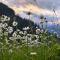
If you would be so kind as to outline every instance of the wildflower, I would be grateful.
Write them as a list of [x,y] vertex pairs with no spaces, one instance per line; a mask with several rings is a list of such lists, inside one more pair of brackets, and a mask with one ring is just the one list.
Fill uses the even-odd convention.
[[23,31],[20,31],[19,34],[23,34]]
[[14,38],[13,37],[9,37],[9,40],[14,40]]
[[1,18],[1,22],[4,22],[4,18]]
[[17,35],[15,31],[12,35],[14,37],[18,36]]
[[42,29],[41,32],[42,33],[45,31]]
[[5,22],[2,26],[4,29],[8,26],[7,22],[6,24]]
[[31,37],[28,37],[28,40],[31,41],[32,40]]
[[24,31],[24,35],[27,35],[27,31]]
[[40,29],[36,29],[36,34],[40,34]]
[[19,28],[18,30],[17,28],[17,32],[20,32]]
[[10,19],[10,17],[8,17],[4,15],[3,14],[1,20],[3,22],[11,20]]
[[35,28],[38,29],[38,27]]
[[8,28],[5,28],[6,31],[8,31]]
[[27,34],[27,35],[30,39],[31,35],[31,34]]
[[7,21],[10,21],[10,17],[8,17]]
[[39,39],[39,36],[37,35],[34,36],[38,39]]
[[2,28],[5,28],[5,25],[3,23]]
[[4,15],[1,15],[3,16],[1,17],[6,19],[8,17]]
[[13,27],[10,27],[9,25],[8,29],[8,33],[12,33],[13,31]]
[[17,39],[20,39],[22,37],[19,35],[17,35]]
[[38,40],[39,39],[37,39],[33,41],[35,41],[37,44]]
[[22,29],[24,30],[29,30],[30,28],[29,27],[25,27],[25,28]]
[[13,22],[13,26],[17,26],[18,23],[15,21]]
[[3,23],[0,23],[0,28],[4,27],[3,26]]
[[4,26],[7,27],[9,25],[6,23],[4,23]]
[[12,53],[14,51],[11,49],[9,49],[9,53]]

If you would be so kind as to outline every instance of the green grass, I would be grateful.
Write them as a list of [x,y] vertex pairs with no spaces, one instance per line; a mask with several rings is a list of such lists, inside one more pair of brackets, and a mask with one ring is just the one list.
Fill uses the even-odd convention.
[[[49,47],[44,45],[40,45],[39,47],[30,47],[24,46],[17,48],[10,48],[9,50],[9,47],[5,47],[8,49],[0,49],[0,60],[60,60],[60,45],[56,43],[57,44],[52,45],[54,46]],[[30,55],[31,52],[36,52],[38,54],[34,55]],[[11,52],[11,50],[12,50],[12,51]]]
[[[29,47],[25,45],[27,44],[22,45],[18,45],[18,44],[14,42],[9,44],[6,44],[6,40],[5,42],[6,37],[3,37],[1,40],[0,38],[0,42],[2,42],[3,44],[0,43],[0,56],[0,60],[60,60],[60,45],[57,40],[58,40],[56,36],[53,35],[53,36],[48,35],[44,33],[42,34],[40,34],[41,44],[37,47],[38,46]],[[35,55],[31,55],[30,53],[32,52],[36,52],[38,54]],[[47,37],[46,38],[46,39],[43,38]],[[42,37],[41,38],[41,36],[42,36]],[[49,42],[50,41],[52,42]]]

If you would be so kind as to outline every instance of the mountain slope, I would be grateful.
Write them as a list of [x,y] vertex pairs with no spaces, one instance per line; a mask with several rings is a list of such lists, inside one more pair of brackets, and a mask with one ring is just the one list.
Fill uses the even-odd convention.
[[21,29],[30,25],[31,23],[31,27],[34,27],[35,26],[34,22],[31,21],[27,19],[24,19],[16,15],[15,14],[13,10],[4,4],[2,3],[0,3],[0,15],[5,15],[10,17],[11,19],[9,23],[9,26],[12,26],[12,21],[13,23],[14,19],[15,16],[15,20],[18,22],[18,26],[16,26],[20,29]]
[[14,16],[14,11],[10,8],[2,3],[0,3],[0,15],[3,15],[1,14],[6,15],[12,17]]

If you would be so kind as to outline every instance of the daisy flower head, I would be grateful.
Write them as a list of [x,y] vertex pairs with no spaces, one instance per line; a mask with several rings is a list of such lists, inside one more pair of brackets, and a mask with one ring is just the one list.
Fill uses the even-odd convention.
[[10,27],[9,25],[8,29],[8,33],[12,33],[13,31],[13,27]]
[[13,26],[17,26],[18,23],[15,21],[13,21]]

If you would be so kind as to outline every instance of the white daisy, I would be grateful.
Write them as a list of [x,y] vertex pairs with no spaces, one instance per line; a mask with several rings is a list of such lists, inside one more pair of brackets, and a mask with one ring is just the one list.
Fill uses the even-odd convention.
[[27,31],[24,31],[24,35],[27,35]]
[[17,35],[15,31],[12,35],[14,37],[18,36]]
[[3,23],[0,23],[0,28],[4,27],[3,26]]
[[18,29],[15,31],[20,32],[20,30]]
[[9,25],[8,29],[8,33],[12,33],[13,31],[13,27],[10,27]]
[[23,31],[20,31],[19,34],[24,34]]
[[25,27],[25,28],[22,29],[24,30],[29,30],[30,28],[29,27]]
[[36,29],[36,34],[40,34],[40,29]]
[[20,39],[22,37],[19,35],[17,35],[17,39]]
[[18,23],[15,21],[13,22],[13,26],[17,26]]
[[9,40],[14,40],[14,38],[13,37],[9,37]]
[[10,17],[8,17],[7,21],[10,21]]
[[5,28],[9,25],[6,23],[5,23],[3,24],[3,28]]
[[4,15],[2,15],[1,21],[4,22],[5,21],[9,21],[10,19],[11,18]]

